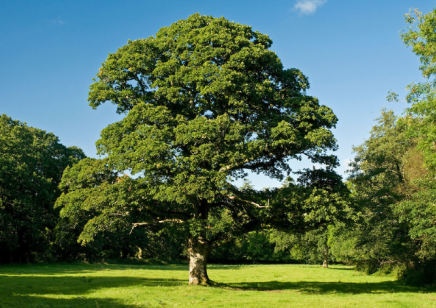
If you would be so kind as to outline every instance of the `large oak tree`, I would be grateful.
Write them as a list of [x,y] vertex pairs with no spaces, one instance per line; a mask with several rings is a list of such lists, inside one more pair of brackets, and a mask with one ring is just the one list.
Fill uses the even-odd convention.
[[61,185],[64,192],[57,204],[63,207],[61,215],[70,219],[73,224],[83,219],[87,221],[79,240],[85,242],[90,241],[98,232],[115,228],[120,223],[130,223],[136,232],[142,227],[165,225],[187,234],[191,284],[206,284],[210,282],[206,271],[207,257],[212,248],[242,233],[276,225],[287,231],[303,231],[315,228],[331,220],[340,212],[343,205],[338,196],[320,186],[312,189],[310,185],[291,185],[286,189],[255,191],[240,190],[232,184],[232,180],[246,178],[249,171],[280,179],[292,172],[287,161],[307,156],[313,163],[324,164],[331,168],[337,165],[336,157],[326,152],[338,148],[331,130],[338,120],[331,109],[319,104],[319,100],[304,93],[309,87],[308,79],[297,69],[285,69],[275,52],[270,50],[272,42],[268,36],[255,31],[250,27],[219,18],[196,14],[163,28],[153,37],[131,41],[107,58],[90,88],[89,101],[93,109],[106,102],[116,104],[118,113],[126,114],[125,119],[105,127],[97,144],[98,153],[105,156],[100,160],[86,159],[65,172]]

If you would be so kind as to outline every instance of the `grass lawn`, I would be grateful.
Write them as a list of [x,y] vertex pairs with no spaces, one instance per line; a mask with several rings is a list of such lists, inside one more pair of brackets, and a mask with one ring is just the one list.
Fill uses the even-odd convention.
[[379,276],[368,276],[345,266],[334,266],[328,269],[306,265],[210,265],[208,273],[211,279],[224,285],[220,287],[198,287],[188,286],[188,267],[184,265],[126,265],[104,264],[95,265],[79,264],[66,265],[56,264],[52,265],[0,265],[0,307],[91,307],[95,308],[122,307],[310,307],[436,307],[436,289],[411,287],[396,282],[393,277]]

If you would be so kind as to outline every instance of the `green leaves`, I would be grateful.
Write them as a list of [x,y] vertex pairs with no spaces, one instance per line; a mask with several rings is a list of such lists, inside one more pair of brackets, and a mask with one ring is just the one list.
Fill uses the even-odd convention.
[[342,178],[330,169],[307,169],[299,173],[298,183],[289,182],[286,186],[271,191],[271,207],[267,209],[267,219],[273,228],[290,233],[293,232],[298,232],[302,233],[317,229],[322,226],[333,223],[337,220],[346,219],[346,211],[349,206],[348,194],[348,190],[342,182]]
[[405,15],[405,19],[409,26],[408,30],[402,32],[401,37],[406,46],[411,46],[414,53],[420,57],[421,64],[420,69],[423,73],[424,77],[429,78],[436,73],[436,64],[434,60],[436,43],[435,27],[436,21],[436,11],[434,10],[424,15],[416,9]]
[[61,179],[62,173],[65,168],[72,165],[85,157],[84,153],[79,149],[75,147],[68,148],[59,143],[59,139],[54,135],[38,129],[30,127],[3,114],[0,118],[0,245],[2,249],[2,253],[11,255],[18,254],[22,257],[31,253],[40,253],[49,251],[49,244],[53,239],[52,231],[56,223],[57,213],[53,207],[56,198],[60,195],[60,191],[57,187]]
[[[404,16],[409,27],[400,35],[406,46],[412,47],[412,51],[419,57],[421,64],[419,68],[427,82],[413,83],[407,87],[408,93],[406,101],[412,104],[406,111],[406,116],[400,119],[399,123],[405,132],[406,142],[417,146],[406,158],[405,174],[410,176],[411,189],[406,197],[394,206],[394,212],[402,223],[408,226],[408,236],[416,243],[417,255],[422,259],[434,259],[436,255],[434,247],[436,236],[434,217],[434,177],[436,169],[435,141],[436,135],[435,125],[436,121],[435,113],[436,109],[436,81],[435,77],[436,71],[436,55],[435,51],[436,43],[436,9],[424,15],[416,9]],[[391,96],[396,99],[395,95]]]

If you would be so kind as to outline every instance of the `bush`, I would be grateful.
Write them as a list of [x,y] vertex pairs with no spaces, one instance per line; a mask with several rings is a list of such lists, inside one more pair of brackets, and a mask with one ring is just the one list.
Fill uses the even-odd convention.
[[432,260],[430,261],[417,263],[411,262],[410,264],[400,267],[397,271],[397,276],[399,280],[403,281],[408,284],[418,286],[432,284],[436,282],[436,260]]

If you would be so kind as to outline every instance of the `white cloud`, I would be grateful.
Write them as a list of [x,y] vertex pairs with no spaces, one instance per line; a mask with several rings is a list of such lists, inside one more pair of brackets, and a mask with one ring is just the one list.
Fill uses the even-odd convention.
[[326,0],[298,0],[296,4],[294,5],[294,9],[299,10],[300,13],[305,14],[312,14],[321,6],[328,1]]
[[66,23],[61,19],[55,19],[53,20],[52,20],[49,22],[55,25],[63,25]]

